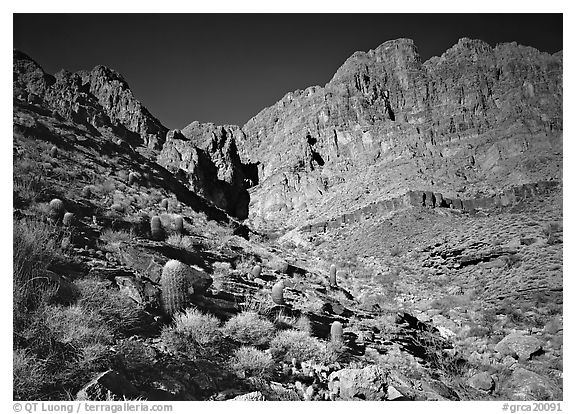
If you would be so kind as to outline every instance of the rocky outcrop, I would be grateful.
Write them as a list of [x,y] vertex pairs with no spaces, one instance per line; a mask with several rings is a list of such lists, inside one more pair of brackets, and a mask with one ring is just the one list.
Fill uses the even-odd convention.
[[434,57],[422,63],[412,39],[400,39],[384,43],[372,51],[355,53],[337,71],[332,80],[323,87],[316,86],[289,93],[274,105],[262,111],[244,125],[245,140],[238,143],[243,162],[259,162],[259,185],[251,193],[250,216],[268,221],[294,223],[310,215],[321,216],[362,200],[368,201],[418,188],[433,192],[447,192],[457,188],[462,198],[468,198],[478,190],[486,191],[551,178],[560,179],[562,127],[562,58],[512,43],[492,47],[479,40],[462,39],[440,57]]
[[174,173],[182,177],[192,190],[197,192],[231,215],[244,220],[248,215],[249,195],[247,189],[257,183],[257,174],[250,174],[250,166],[243,165],[238,154],[236,140],[244,135],[237,126],[217,126],[213,124],[204,124],[193,122],[181,131],[170,131],[158,157],[158,162]]
[[89,401],[100,400],[106,400],[108,398],[113,397],[120,400],[128,398],[133,398],[140,397],[138,390],[124,377],[119,373],[113,370],[109,370],[99,374],[91,381],[82,388],[76,395],[76,400],[85,400]]
[[164,141],[167,130],[136,98],[120,74],[104,66],[98,66],[91,70],[73,73],[63,70],[53,76],[46,74],[38,64],[22,52],[14,50],[13,56],[14,88],[14,98],[38,105],[45,105],[59,115],[74,122],[90,125],[98,129],[111,129],[114,134],[122,137],[134,145],[142,145],[151,149],[159,149]]
[[349,212],[326,221],[316,222],[300,227],[299,231],[316,233],[339,228],[343,225],[359,222],[366,219],[384,215],[391,212],[410,207],[444,208],[448,208],[466,212],[511,206],[523,200],[547,193],[557,188],[560,183],[553,181],[542,181],[542,182],[526,184],[510,188],[495,195],[470,199],[450,198],[444,197],[442,193],[426,191],[416,191],[410,190],[401,196],[372,203],[357,210]]

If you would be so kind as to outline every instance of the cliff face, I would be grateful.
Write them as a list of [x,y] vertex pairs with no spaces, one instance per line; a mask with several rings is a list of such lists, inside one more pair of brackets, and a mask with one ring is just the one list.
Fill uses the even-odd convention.
[[245,140],[238,144],[243,162],[259,162],[259,185],[252,191],[251,218],[295,224],[318,216],[340,214],[351,208],[349,204],[365,204],[414,188],[443,192],[450,195],[471,196],[478,192],[490,193],[508,186],[561,177],[562,143],[562,54],[551,55],[513,43],[491,47],[482,41],[462,39],[442,55],[422,63],[413,42],[407,38],[387,42],[368,52],[357,52],[344,63],[325,87],[312,87],[288,94],[277,103],[259,113],[244,126]]
[[274,105],[263,110],[242,127],[192,123],[182,130],[170,132],[135,99],[125,80],[113,70],[99,66],[90,71],[74,73],[63,71],[51,77],[27,55],[14,51],[14,96],[32,103],[43,103],[64,118],[112,132],[134,145],[160,151],[148,155],[180,177],[189,187],[232,215],[243,219],[249,217],[255,227],[293,227],[344,214],[382,200],[397,197],[411,190],[440,192],[448,197],[475,198],[494,195],[504,189],[523,184],[562,178],[562,52],[552,55],[512,43],[492,47],[479,40],[462,39],[440,57],[434,57],[423,63],[412,40],[400,39],[383,43],[374,50],[353,53],[324,87],[315,86],[289,93]]
[[127,83],[119,74],[103,66],[97,66],[92,70],[73,73],[63,70],[53,76],[45,73],[39,65],[24,53],[15,50],[13,54],[14,96],[36,104],[44,104],[61,116],[74,122],[90,125],[98,129],[109,128],[117,135],[136,146],[141,145],[150,149],[159,149],[164,141],[167,130],[134,96]]
[[243,219],[248,218],[248,211],[249,195],[247,189],[252,184],[245,174],[236,145],[236,139],[242,139],[243,134],[238,126],[217,126],[213,124],[204,124],[193,122],[181,131],[170,131],[158,157],[158,163],[180,176],[188,183],[189,188],[197,192],[231,215]]

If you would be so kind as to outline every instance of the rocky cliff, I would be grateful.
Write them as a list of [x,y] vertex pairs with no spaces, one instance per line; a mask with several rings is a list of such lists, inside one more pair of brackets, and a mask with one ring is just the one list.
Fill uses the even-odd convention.
[[98,129],[111,129],[114,134],[121,137],[131,144],[137,146],[142,146],[152,149],[159,149],[164,141],[167,130],[135,97],[123,77],[111,69],[99,65],[92,70],[73,73],[63,70],[53,76],[48,74],[33,60],[22,52],[14,50],[13,55],[14,97],[26,100],[30,103],[39,104],[43,103],[64,118],[78,123],[90,125]]
[[333,78],[323,87],[315,86],[289,93],[274,105],[262,111],[244,125],[245,139],[238,144],[244,163],[258,163],[259,185],[251,191],[250,215],[257,225],[265,223],[297,224],[315,217],[338,215],[350,209],[351,203],[358,206],[403,193],[414,188],[442,192],[451,196],[469,197],[490,194],[508,186],[561,177],[562,143],[562,52],[552,55],[512,43],[492,47],[479,40],[462,39],[440,57],[434,57],[422,63],[412,39],[387,41],[374,50],[354,53],[336,72]]
[[491,46],[481,41],[464,38],[442,55],[422,62],[413,41],[407,38],[389,41],[368,52],[356,52],[342,65],[324,87],[315,86],[289,93],[273,106],[264,109],[242,127],[192,123],[181,131],[168,132],[134,97],[124,79],[111,69],[99,66],[88,72],[47,74],[30,57],[14,51],[14,94],[31,102],[42,101],[64,118],[111,131],[133,145],[159,150],[148,155],[177,175],[187,186],[229,213],[242,219],[249,217],[251,225],[261,228],[295,227],[340,216],[368,205],[399,196],[411,190],[440,192],[450,198],[474,198],[489,197],[514,186],[548,180],[562,180],[562,51],[552,55],[514,43]]
[[231,215],[244,219],[248,217],[249,195],[247,189],[255,183],[247,176],[249,166],[244,166],[240,159],[236,145],[236,140],[244,140],[243,134],[238,126],[217,126],[213,124],[204,124],[193,122],[181,131],[170,131],[158,157],[158,162],[174,173],[182,177],[192,190],[196,191]]

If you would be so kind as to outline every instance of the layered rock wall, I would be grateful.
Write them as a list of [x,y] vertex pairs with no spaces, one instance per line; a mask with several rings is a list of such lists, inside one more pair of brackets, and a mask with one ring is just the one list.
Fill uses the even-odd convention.
[[307,233],[316,233],[339,228],[343,225],[359,222],[366,219],[375,218],[402,209],[412,207],[445,208],[457,209],[466,212],[471,212],[477,210],[511,206],[522,200],[550,192],[559,186],[559,182],[549,181],[544,181],[510,188],[497,195],[469,199],[447,198],[438,192],[420,191],[409,191],[400,196],[370,204],[358,209],[326,221],[315,222],[301,227],[297,230]]

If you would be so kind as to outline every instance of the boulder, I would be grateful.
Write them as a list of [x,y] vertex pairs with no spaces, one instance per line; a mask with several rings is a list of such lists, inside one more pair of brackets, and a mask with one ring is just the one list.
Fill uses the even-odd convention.
[[255,391],[242,395],[240,395],[236,397],[231,399],[231,400],[236,401],[264,401],[265,399],[264,395],[259,391]]
[[562,395],[561,388],[551,383],[547,378],[526,369],[519,367],[513,371],[512,375],[503,388],[509,389],[510,395],[509,399],[526,401],[527,400],[545,401],[546,400],[562,400]]
[[109,392],[110,393],[119,400],[135,398],[139,396],[138,390],[123,376],[119,373],[110,369],[110,370],[99,374],[91,381],[83,387],[76,393],[76,400],[97,401],[107,401]]
[[360,400],[379,401],[387,399],[387,387],[388,383],[387,378],[387,372],[378,366],[373,365],[362,369],[344,369],[331,373],[328,379],[328,387],[329,391],[337,396],[337,399],[344,400]]
[[535,354],[542,350],[542,342],[538,339],[532,336],[515,333],[511,333],[504,338],[495,346],[495,350],[504,356],[509,355],[515,358],[526,360],[531,358]]
[[492,391],[495,387],[495,383],[492,377],[488,373],[484,372],[479,372],[470,377],[467,382],[469,386],[483,392],[487,393]]
[[213,279],[205,272],[192,266],[189,266],[190,268],[189,272],[186,274],[189,283],[192,287],[195,294],[201,294],[205,292],[209,288],[213,281]]
[[139,304],[143,304],[146,300],[144,293],[144,288],[141,282],[132,277],[128,276],[116,276],[115,279],[120,291],[132,299]]

